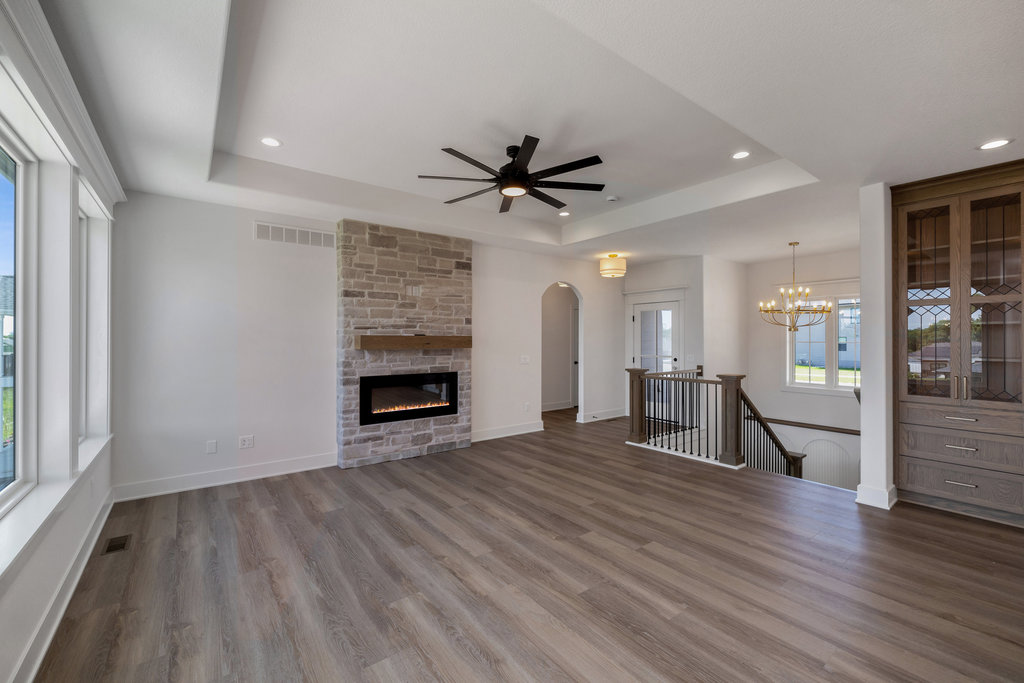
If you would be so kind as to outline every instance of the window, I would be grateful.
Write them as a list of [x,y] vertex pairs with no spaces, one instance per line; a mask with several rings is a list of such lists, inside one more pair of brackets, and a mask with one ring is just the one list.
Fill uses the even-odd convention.
[[0,358],[0,406],[0,424],[0,491],[14,482],[18,475],[15,453],[15,257],[17,164],[4,150],[0,149]]
[[789,332],[789,361],[788,385],[796,388],[841,389],[852,389],[860,386],[860,347],[861,343],[860,326],[860,298],[853,296],[825,297],[811,303],[815,305],[832,304],[833,312],[824,324],[800,328],[795,332]]

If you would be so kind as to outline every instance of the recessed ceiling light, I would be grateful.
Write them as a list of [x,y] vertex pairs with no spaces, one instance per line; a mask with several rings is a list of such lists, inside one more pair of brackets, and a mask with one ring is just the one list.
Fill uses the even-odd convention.
[[569,211],[563,211],[560,211],[558,215],[564,217],[570,216],[571,215]]
[[605,199],[610,202],[615,202],[619,200],[619,197],[615,195],[607,195]]
[[732,155],[732,158],[737,160],[746,158],[751,154],[747,151],[738,151]]
[[281,141],[275,138],[271,137],[264,137],[259,141],[263,144],[269,147],[279,147],[282,145]]
[[996,139],[985,143],[981,145],[978,149],[983,150],[987,150],[999,148],[1008,144],[1012,141],[1008,139]]

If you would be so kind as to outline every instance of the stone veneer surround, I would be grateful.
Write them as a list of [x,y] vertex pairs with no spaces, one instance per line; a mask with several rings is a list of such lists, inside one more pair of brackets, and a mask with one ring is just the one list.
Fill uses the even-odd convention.
[[[349,220],[339,222],[337,245],[338,267],[338,319],[337,418],[338,466],[350,467],[427,454],[470,446],[471,349],[368,351],[355,349],[355,336],[365,334],[471,335],[472,241]],[[370,375],[442,372],[459,372],[459,414],[363,426],[359,425],[359,376]]]

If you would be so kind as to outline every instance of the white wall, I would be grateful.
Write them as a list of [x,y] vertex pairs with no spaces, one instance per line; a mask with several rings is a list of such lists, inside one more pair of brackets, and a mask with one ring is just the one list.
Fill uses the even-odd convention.
[[[127,203],[117,205],[113,254],[113,382],[114,482],[117,499],[131,498],[334,464],[336,457],[335,424],[336,255],[334,249],[253,240],[253,221],[260,220],[334,233],[333,224],[141,193],[130,193]],[[255,448],[238,450],[238,436],[255,435]],[[218,440],[218,454],[205,454],[207,440]]]
[[542,410],[554,410],[572,407],[572,341],[571,327],[573,308],[578,305],[578,300],[572,288],[552,284],[544,293],[542,300]]
[[[786,387],[787,369],[786,329],[764,323],[757,310],[757,302],[772,297],[782,283],[790,283],[792,276],[792,260],[788,258],[751,264],[747,268],[747,286],[743,304],[747,325],[747,378],[743,380],[744,388],[760,411],[767,417],[794,420],[822,425],[858,429],[860,420],[859,406],[853,394],[812,393]],[[799,284],[812,284],[812,290],[825,294],[831,286],[839,294],[859,293],[859,252],[855,249],[803,257],[798,250],[797,275]]]
[[626,378],[621,352],[623,345],[623,301],[621,280],[599,277],[596,261],[577,261],[475,244],[473,263],[473,440],[481,440],[542,429],[541,414],[542,295],[551,283],[562,280],[573,286],[580,298],[581,375],[580,420],[587,421],[624,415]]
[[704,299],[702,307],[704,350],[704,376],[713,379],[719,374],[745,374],[747,370],[747,316],[748,302],[746,284],[747,277],[746,268],[743,264],[705,256],[702,269]]

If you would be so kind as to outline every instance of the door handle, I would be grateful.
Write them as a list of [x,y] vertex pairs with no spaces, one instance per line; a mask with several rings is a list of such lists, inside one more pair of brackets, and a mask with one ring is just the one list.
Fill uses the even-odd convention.
[[968,378],[965,374],[962,378],[963,388],[962,394],[963,394],[962,398],[965,400],[969,399],[968,384]]
[[954,375],[952,378],[953,379],[952,386],[953,399],[959,399],[959,384],[958,377]]

